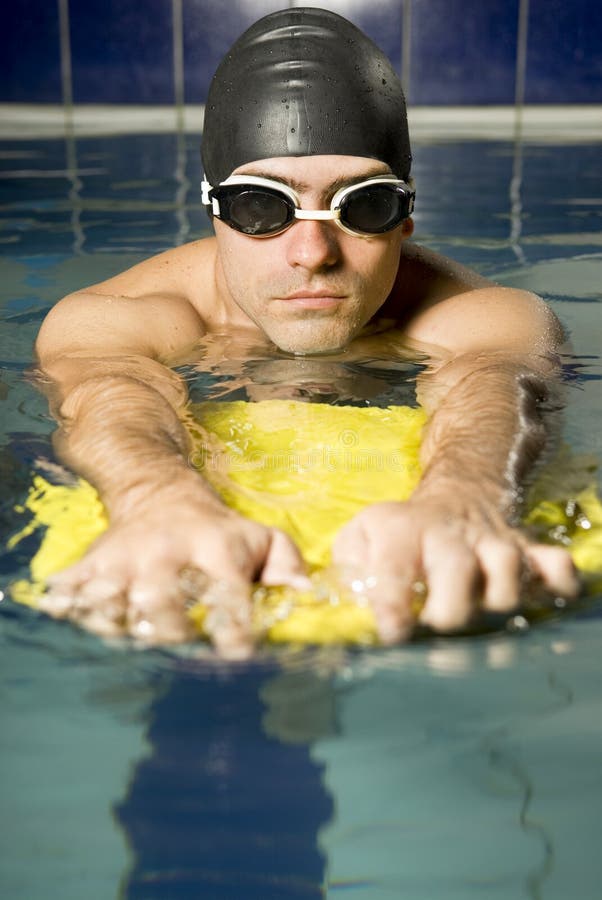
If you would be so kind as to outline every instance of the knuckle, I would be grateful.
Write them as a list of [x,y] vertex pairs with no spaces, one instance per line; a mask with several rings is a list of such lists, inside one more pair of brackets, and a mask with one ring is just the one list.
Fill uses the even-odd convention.
[[491,551],[496,562],[505,567],[516,569],[521,565],[523,558],[523,553],[520,547],[514,541],[497,539],[492,545]]
[[560,548],[556,548],[556,564],[561,574],[568,576],[577,576],[577,572],[576,567],[571,557],[568,552]]
[[466,626],[470,615],[464,610],[451,606],[439,609],[434,613],[430,613],[427,619],[427,623],[434,631],[445,634],[457,632]]
[[458,543],[443,546],[440,551],[441,557],[454,576],[463,580],[470,580],[475,576],[478,566],[478,560],[476,554],[471,548],[464,544]]
[[517,609],[520,605],[520,595],[518,585],[514,585],[514,587],[507,587],[501,591],[497,586],[485,597],[483,604],[483,608],[489,612],[508,613]]

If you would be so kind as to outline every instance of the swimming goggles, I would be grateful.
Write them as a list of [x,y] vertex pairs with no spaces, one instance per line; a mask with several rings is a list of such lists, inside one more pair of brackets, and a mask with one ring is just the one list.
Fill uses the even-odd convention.
[[280,182],[256,176],[233,175],[214,188],[205,179],[202,183],[202,203],[210,208],[212,214],[237,231],[255,237],[271,237],[285,231],[297,220],[332,220],[348,234],[367,237],[384,233],[394,228],[411,215],[414,207],[415,192],[412,183],[407,183],[392,176],[376,176],[338,190],[333,196],[328,210],[305,210],[300,208],[300,198],[292,188]]

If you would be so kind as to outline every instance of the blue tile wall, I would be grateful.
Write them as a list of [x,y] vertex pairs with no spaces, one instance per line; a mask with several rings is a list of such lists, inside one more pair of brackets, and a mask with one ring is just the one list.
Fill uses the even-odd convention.
[[602,2],[591,0],[531,0],[529,22],[529,52],[527,58],[526,103],[602,103]]
[[[403,0],[330,0],[322,0],[321,5],[348,16],[374,38],[400,72],[402,44],[409,45],[409,100],[414,104],[479,104],[514,102],[518,10],[521,0],[406,0],[406,10],[411,11],[411,34],[402,42]],[[174,102],[172,31],[172,0],[69,0],[74,100],[79,103],[134,103],[169,104]],[[602,3],[598,0],[529,0],[526,101],[532,103],[602,103]],[[58,0],[14,0],[5,4],[0,42],[0,102],[61,102],[61,90]],[[203,103],[211,76],[221,56],[239,34],[256,18],[287,5],[286,0],[183,0],[185,102]]]
[[164,0],[70,0],[71,39],[74,101],[81,103],[136,103],[169,104],[174,99],[173,78],[172,22],[171,2]]
[[518,6],[519,0],[443,0],[413,0],[412,9],[411,59],[408,98],[412,104],[472,104],[495,103],[514,103]]
[[60,53],[58,7],[56,2],[45,2],[41,0],[19,0],[19,2],[5,3],[2,14],[3,27],[0,31],[0,101],[55,103],[61,101]]

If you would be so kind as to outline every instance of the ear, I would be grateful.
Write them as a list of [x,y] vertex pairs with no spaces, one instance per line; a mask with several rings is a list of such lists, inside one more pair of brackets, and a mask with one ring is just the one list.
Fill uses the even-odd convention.
[[402,236],[404,240],[408,239],[412,236],[414,229],[414,223],[412,217],[407,217],[409,218],[404,219],[401,226],[402,228]]

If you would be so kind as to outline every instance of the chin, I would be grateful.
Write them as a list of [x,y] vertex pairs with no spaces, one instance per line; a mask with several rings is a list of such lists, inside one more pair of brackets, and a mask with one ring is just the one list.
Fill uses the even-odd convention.
[[356,332],[349,329],[317,328],[306,323],[299,323],[292,333],[287,329],[287,334],[281,333],[280,329],[274,329],[266,333],[270,340],[282,351],[295,355],[315,355],[336,353],[342,351],[355,337]]
[[337,353],[344,350],[350,341],[338,342],[328,342],[282,341],[274,342],[277,347],[284,352],[297,356],[304,355],[320,355]]

